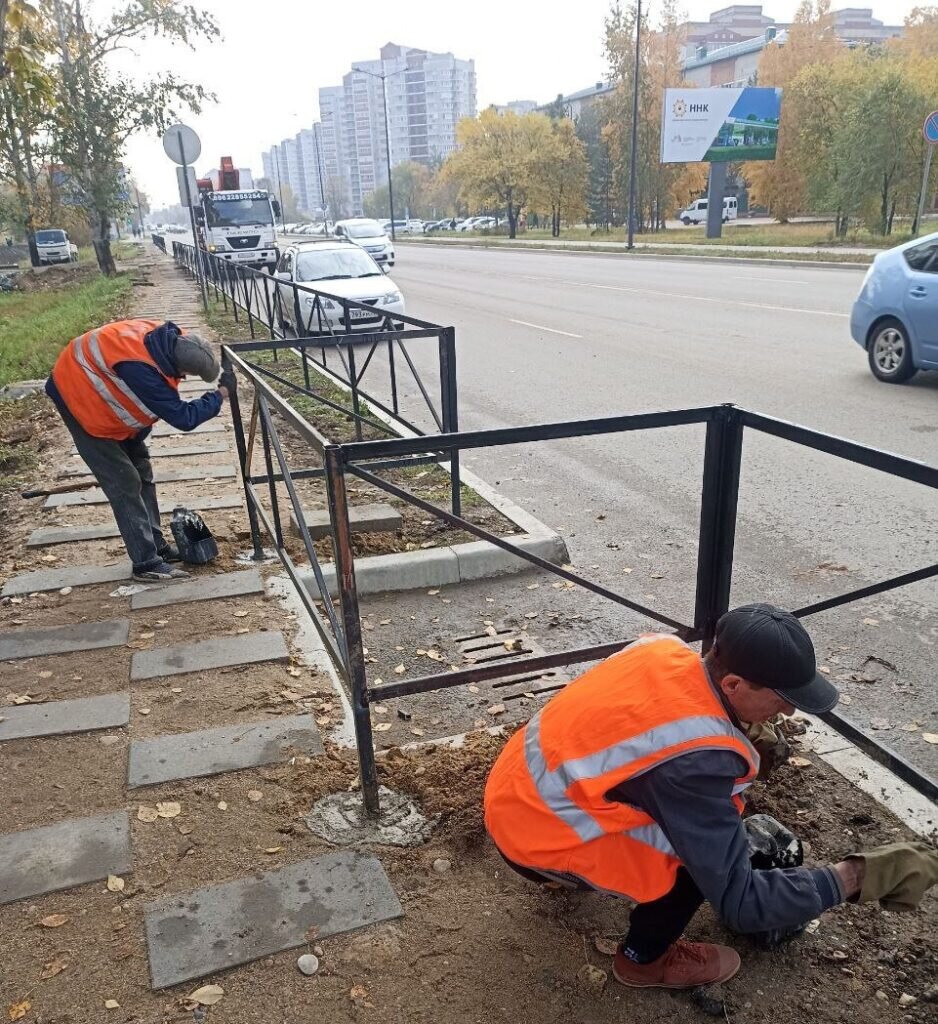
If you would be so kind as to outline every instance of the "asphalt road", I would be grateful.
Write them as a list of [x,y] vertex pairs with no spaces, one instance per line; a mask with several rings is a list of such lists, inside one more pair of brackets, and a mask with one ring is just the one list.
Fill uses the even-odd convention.
[[[393,274],[413,315],[457,328],[460,424],[465,429],[672,409],[728,402],[932,463],[938,462],[938,374],[922,375],[904,388],[875,382],[848,331],[848,312],[863,272],[799,267],[742,266],[565,254],[453,250],[401,244]],[[692,622],[703,427],[680,428],[464,453],[465,464],[554,528],[566,538],[572,562],[585,574],[681,621]],[[935,492],[772,438],[746,433],[732,603],[762,600],[795,607],[937,561]],[[938,731],[938,697],[933,669],[938,628],[938,582],[931,580],[806,619],[823,663],[845,693],[844,713],[938,775],[938,749],[921,737]],[[371,598],[362,604],[368,613],[393,615],[399,650],[464,633],[466,616],[521,620],[525,611],[541,611],[539,640],[550,649],[630,636],[650,622],[587,593],[552,590],[547,576],[534,591],[529,575],[475,585],[427,618],[426,596]],[[433,357],[425,350],[414,358],[432,382]],[[409,409],[420,403],[417,388],[404,386]],[[368,373],[377,379],[383,368],[377,358]],[[377,672],[389,671],[383,650]]]

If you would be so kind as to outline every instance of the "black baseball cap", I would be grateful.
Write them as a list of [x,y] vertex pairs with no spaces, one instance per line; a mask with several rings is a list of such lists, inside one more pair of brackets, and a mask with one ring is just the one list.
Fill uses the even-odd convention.
[[788,611],[769,604],[758,603],[741,606],[725,613],[717,622],[713,646],[713,651],[724,668],[750,682],[770,688],[801,711],[811,714],[820,714],[831,710],[839,701],[839,691],[825,676],[817,672],[815,651],[810,637],[798,619]]

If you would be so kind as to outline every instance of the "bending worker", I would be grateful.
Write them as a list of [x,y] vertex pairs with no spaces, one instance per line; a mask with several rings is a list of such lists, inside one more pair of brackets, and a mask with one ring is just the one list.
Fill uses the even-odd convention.
[[798,927],[848,898],[877,899],[908,910],[938,878],[938,853],[923,844],[896,843],[817,868],[752,869],[743,818],[742,794],[759,771],[759,757],[742,728],[799,710],[818,715],[835,707],[839,694],[831,682],[817,672],[812,640],[794,615],[770,605],[755,604],[729,611],[718,621],[713,646],[703,658],[673,635],[644,636],[562,689],[508,742],[493,767],[485,791],[485,825],[503,857],[520,874],[533,881],[595,890],[636,902],[627,934],[614,957],[613,974],[620,983],[636,987],[688,988],[729,979],[740,969],[739,954],[724,945],[686,942],[681,935],[705,899],[733,931],[755,933]]
[[217,415],[235,383],[232,372],[223,373],[217,387],[190,402],[183,401],[178,393],[179,382],[191,373],[210,383],[219,377],[219,363],[211,346],[195,333],[185,333],[172,322],[132,319],[106,324],[72,340],[61,352],[46,383],[46,393],[52,399],[75,442],[76,449],[108,498],[133,567],[133,579],[143,582],[170,582],[187,578],[189,574],[169,564],[180,560],[177,549],[166,541],[160,527],[160,513],[146,440],[153,424],[162,419],[178,430],[189,431]]

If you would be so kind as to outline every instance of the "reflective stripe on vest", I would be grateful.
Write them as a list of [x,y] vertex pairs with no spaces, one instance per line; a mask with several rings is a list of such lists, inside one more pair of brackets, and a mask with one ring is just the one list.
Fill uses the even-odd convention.
[[[111,371],[103,357],[98,341],[98,331],[93,331],[89,335],[76,338],[71,343],[74,356],[97,394],[124,425],[135,430],[141,430],[148,426],[159,417],[150,411],[116,374]],[[116,388],[139,413],[139,420],[113,396],[102,378],[106,378],[109,383]],[[90,363],[81,343],[86,336],[90,353]]]
[[[587,756],[563,762],[551,771],[548,767],[540,742],[540,710],[526,725],[524,747],[527,767],[540,797],[553,813],[576,832],[583,843],[602,837],[606,832],[594,817],[577,805],[567,794],[569,787],[579,781],[601,776],[617,768],[637,761],[659,751],[694,740],[720,735],[743,740],[752,751],[753,763],[758,764],[758,755],[751,745],[729,719],[716,716],[692,716],[666,723]],[[644,825],[623,833],[673,856],[673,850],[658,826]],[[750,783],[745,782],[734,785],[734,795],[743,791]]]

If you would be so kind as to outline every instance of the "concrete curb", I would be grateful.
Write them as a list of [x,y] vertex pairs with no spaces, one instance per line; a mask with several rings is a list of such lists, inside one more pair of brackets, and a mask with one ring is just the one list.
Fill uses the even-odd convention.
[[442,248],[446,247],[515,252],[539,252],[597,256],[633,259],[637,258],[704,263],[791,268],[813,267],[823,269],[850,270],[867,270],[872,263],[844,262],[789,258],[789,259],[731,256],[662,253],[646,250],[628,252],[600,248],[529,245],[521,246],[455,241],[432,242],[424,240],[404,242],[408,245]]

